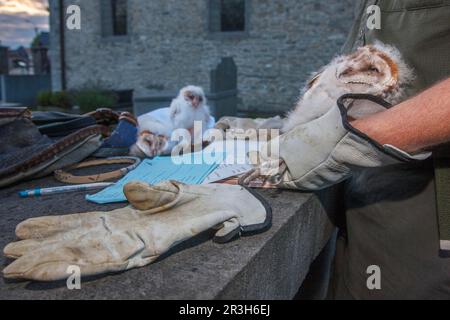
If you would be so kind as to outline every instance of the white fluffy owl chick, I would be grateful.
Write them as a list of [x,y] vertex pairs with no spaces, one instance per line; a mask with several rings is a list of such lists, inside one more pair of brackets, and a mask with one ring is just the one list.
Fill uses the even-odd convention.
[[210,120],[210,110],[207,104],[207,100],[204,91],[201,87],[193,86],[191,85],[181,89],[178,96],[172,102],[170,108],[170,116],[174,128],[181,128],[190,130],[194,127],[194,122],[201,121],[205,128]]
[[200,138],[201,140],[201,132],[197,133],[200,137],[194,137],[194,122],[201,122],[203,130],[204,131],[214,126],[214,119],[210,116],[210,112],[205,94],[201,87],[193,86],[188,86],[181,89],[178,95],[172,102],[169,108],[159,109],[139,117],[138,119],[139,127],[137,142],[130,150],[131,155],[143,158],[147,157],[151,158],[162,155],[168,155],[177,144],[170,140],[173,132],[177,129],[185,129],[190,131],[192,140]]
[[373,45],[365,46],[358,49],[352,54],[335,58],[331,63],[324,67],[309,80],[306,87],[302,90],[303,95],[299,100],[294,111],[288,114],[281,132],[286,132],[301,124],[309,122],[322,116],[335,105],[338,98],[345,94],[350,93],[368,94],[378,96],[394,105],[404,99],[405,87],[414,80],[414,75],[412,70],[404,61],[399,51],[394,47],[377,42]]

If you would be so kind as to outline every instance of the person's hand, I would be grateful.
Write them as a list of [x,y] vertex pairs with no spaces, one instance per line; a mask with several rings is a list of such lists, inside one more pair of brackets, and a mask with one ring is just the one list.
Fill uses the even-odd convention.
[[265,187],[270,188],[279,184],[280,180],[287,169],[285,162],[281,159],[275,160],[266,161],[261,164],[240,177],[239,180],[239,184],[244,186],[253,187]]
[[[311,191],[323,189],[340,182],[350,177],[354,169],[389,165],[403,161],[422,160],[430,156],[430,152],[413,156],[390,145],[381,145],[352,127],[348,120],[360,114],[360,110],[367,112],[373,108],[374,112],[380,112],[380,107],[389,108],[389,104],[381,99],[373,96],[349,94],[340,98],[335,107],[331,108],[329,112],[315,120],[298,126],[276,139],[269,142],[260,154],[260,163],[255,170],[242,178],[241,183],[248,186],[256,179],[263,177],[263,181],[268,181],[271,185],[279,188],[296,189]],[[266,149],[275,150],[279,149],[279,160],[267,154]]]

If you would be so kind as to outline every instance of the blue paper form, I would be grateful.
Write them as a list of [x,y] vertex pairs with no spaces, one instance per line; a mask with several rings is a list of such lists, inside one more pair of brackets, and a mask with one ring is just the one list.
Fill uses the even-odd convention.
[[[212,165],[209,158],[207,163],[204,162],[202,153],[197,153],[175,158],[167,157],[162,157],[144,160],[138,167],[115,184],[93,195],[87,195],[86,198],[89,201],[100,204],[126,202],[127,200],[123,192],[124,187],[128,182],[138,181],[147,183],[153,185],[165,180],[175,180],[187,184],[193,185],[200,184],[216,169],[224,155],[220,155]],[[188,159],[193,161],[185,161]],[[176,164],[181,162],[184,164]]]

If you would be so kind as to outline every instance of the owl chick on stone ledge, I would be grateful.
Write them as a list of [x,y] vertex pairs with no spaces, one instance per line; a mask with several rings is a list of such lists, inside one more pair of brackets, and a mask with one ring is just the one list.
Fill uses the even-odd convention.
[[215,120],[210,114],[210,110],[207,104],[207,99],[203,89],[200,87],[190,85],[181,89],[177,97],[172,102],[169,108],[163,108],[138,117],[139,131],[136,144],[130,148],[130,155],[142,158],[151,158],[163,155],[169,155],[177,143],[171,140],[172,133],[178,129],[185,129],[189,131],[191,135],[192,141],[186,142],[190,145],[196,141],[202,141],[202,136],[202,132],[194,132],[194,123],[199,122],[203,130],[211,129],[215,125]]

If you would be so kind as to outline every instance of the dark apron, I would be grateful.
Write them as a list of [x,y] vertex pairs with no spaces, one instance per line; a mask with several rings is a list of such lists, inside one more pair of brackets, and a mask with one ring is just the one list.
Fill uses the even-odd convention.
[[[442,256],[440,249],[439,221],[437,212],[436,189],[434,174],[434,164],[431,160],[416,164],[405,164],[383,168],[360,170],[346,185],[346,226],[342,229],[338,242],[332,286],[332,297],[339,299],[450,299],[450,260]],[[374,0],[370,1],[358,1],[355,23],[343,51],[349,52],[360,46],[379,41],[396,46],[402,53],[407,63],[415,70],[417,78],[409,94],[411,96],[450,76],[450,0]],[[368,30],[366,26],[368,15],[365,10],[372,4],[380,5],[381,9],[382,26],[381,30]],[[367,283],[369,276],[367,268],[374,265],[381,268],[381,290],[368,290]]]

